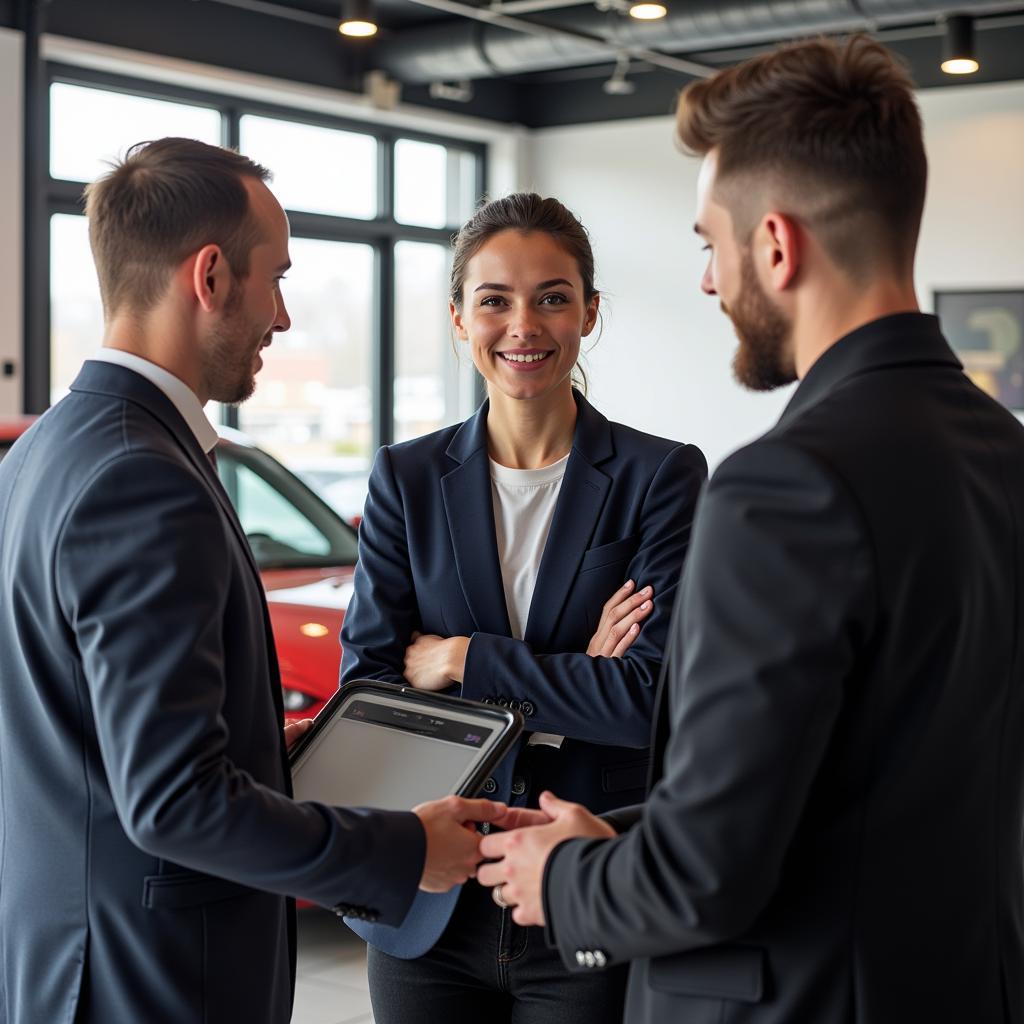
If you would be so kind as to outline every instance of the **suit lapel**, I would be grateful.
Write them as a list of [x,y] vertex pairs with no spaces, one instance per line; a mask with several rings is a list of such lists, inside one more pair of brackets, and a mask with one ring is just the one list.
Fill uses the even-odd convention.
[[245,553],[248,562],[256,576],[260,578],[259,568],[255,560],[247,537],[238,518],[237,513],[216,471],[207,456],[202,452],[194,438],[191,438],[193,444],[183,446],[189,458],[203,476],[227,517]]
[[[222,486],[215,470],[189,427],[168,397],[156,386],[133,370],[101,362],[87,361],[72,386],[72,390],[92,391],[133,402],[155,419],[171,434],[186,457],[199,472],[226,515],[238,540],[254,576],[261,606],[271,682],[272,698],[279,719],[283,720],[284,713],[279,670],[270,619],[261,577],[249,544],[230,499]],[[282,755],[287,765],[287,756],[282,733]],[[290,780],[286,771],[286,781],[290,793]]]
[[596,466],[614,453],[608,421],[577,392],[573,391],[578,407],[573,447],[567,465],[538,573],[524,638],[531,645],[543,650],[548,648],[564,604],[576,579],[581,561],[590,544],[612,481]]
[[486,440],[486,420],[488,405],[486,401],[478,412],[460,427],[447,451],[447,455],[460,464],[442,478],[441,485],[445,509],[459,578],[469,610],[480,632],[506,636],[511,634],[496,544],[489,461]]
[[[544,650],[550,640],[604,506],[611,481],[596,465],[614,454],[609,423],[578,392],[573,391],[578,409],[574,440],[538,574],[524,639]],[[460,582],[478,631],[507,636],[511,634],[495,535],[486,426],[488,402],[460,427],[445,453],[459,464],[440,481]]]
[[610,478],[593,466],[574,448],[567,463],[552,522],[539,569],[524,637],[526,642],[543,650],[547,648],[562,609],[577,575],[583,556],[588,547],[610,487]]
[[94,391],[133,402],[155,419],[170,433],[190,463],[197,469],[225,513],[255,575],[260,578],[259,570],[234,508],[209,459],[202,450],[195,436],[169,398],[154,384],[133,370],[103,362],[87,361],[72,386],[72,390]]
[[[190,431],[187,439],[178,437],[188,457],[203,475],[209,487],[213,492],[232,526],[256,579],[264,626],[264,633],[270,672],[272,697],[278,719],[284,721],[283,698],[279,668],[273,636],[273,630],[261,575],[250,546],[234,507],[221,482],[218,474]],[[285,771],[286,795],[291,796],[290,772]],[[287,749],[281,734],[281,750],[283,761],[287,764]]]

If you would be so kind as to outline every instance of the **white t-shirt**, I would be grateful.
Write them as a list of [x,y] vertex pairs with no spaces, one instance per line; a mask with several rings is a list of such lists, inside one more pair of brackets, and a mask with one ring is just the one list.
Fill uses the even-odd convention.
[[[532,470],[510,469],[490,460],[495,531],[509,621],[513,637],[523,640],[539,569],[568,459],[568,455],[549,466]],[[533,733],[527,744],[560,747],[565,737],[544,733]]]
[[496,540],[509,619],[513,638],[523,640],[539,568],[569,455],[548,466],[532,470],[511,469],[490,461]]

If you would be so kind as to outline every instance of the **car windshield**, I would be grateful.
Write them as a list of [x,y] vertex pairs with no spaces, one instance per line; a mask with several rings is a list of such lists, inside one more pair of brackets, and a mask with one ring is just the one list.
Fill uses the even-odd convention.
[[223,443],[216,448],[218,473],[234,505],[260,569],[313,568],[354,564],[357,556],[357,539],[355,531],[305,485],[272,457],[258,449]]

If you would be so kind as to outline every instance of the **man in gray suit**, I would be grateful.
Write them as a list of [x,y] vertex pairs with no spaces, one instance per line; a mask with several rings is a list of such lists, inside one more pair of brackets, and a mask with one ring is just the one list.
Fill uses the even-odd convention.
[[448,798],[406,813],[344,809],[291,801],[279,675],[260,577],[241,528],[208,456],[217,440],[201,409],[208,400],[237,403],[252,394],[263,348],[290,325],[279,284],[289,264],[287,217],[265,185],[267,171],[237,154],[180,138],[141,145],[87,192],[87,211],[107,323],[102,354],[86,363],[67,396],[33,426],[0,465],[0,1013],[3,1024],[171,1022],[282,1024],[290,1018],[295,960],[294,895],[349,914],[398,925],[418,890],[444,891],[475,872],[478,838],[466,822],[495,819],[502,805]]

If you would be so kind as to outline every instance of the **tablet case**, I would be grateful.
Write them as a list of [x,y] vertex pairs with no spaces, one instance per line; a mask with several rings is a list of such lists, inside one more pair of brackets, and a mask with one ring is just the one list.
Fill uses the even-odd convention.
[[314,723],[289,751],[289,763],[291,767],[323,728],[328,725],[346,702],[362,693],[370,693],[394,699],[407,699],[421,707],[436,708],[439,714],[445,711],[471,711],[492,723],[500,731],[494,746],[455,795],[465,797],[477,797],[484,782],[512,747],[523,730],[524,720],[519,712],[509,708],[467,700],[457,697],[359,678],[347,684],[336,692],[316,717]]

